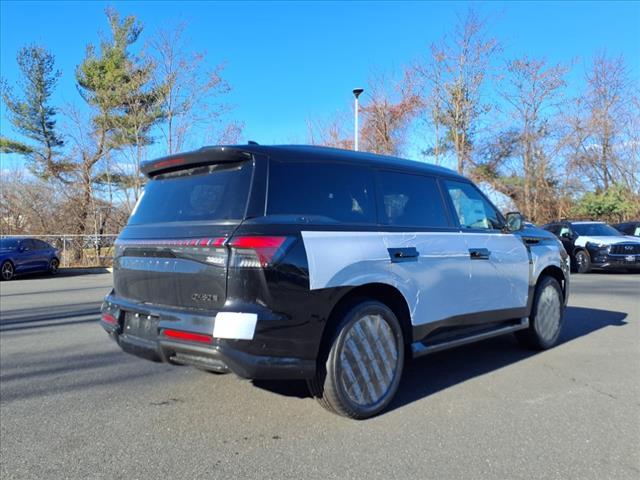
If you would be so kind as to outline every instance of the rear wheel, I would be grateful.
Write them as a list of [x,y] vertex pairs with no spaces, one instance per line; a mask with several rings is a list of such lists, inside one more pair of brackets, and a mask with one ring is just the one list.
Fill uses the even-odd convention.
[[591,264],[589,255],[585,250],[581,250],[576,252],[574,256],[575,257],[576,271],[579,273],[588,273],[591,269]]
[[516,337],[520,343],[527,347],[539,350],[543,350],[553,347],[557,342],[562,328],[564,308],[563,303],[563,294],[557,279],[546,276],[539,280],[535,291],[529,326],[527,329],[515,332]]
[[0,268],[0,275],[2,279],[3,280],[8,281],[12,279],[13,279],[15,272],[13,264],[9,261],[5,261]]
[[51,275],[55,275],[58,273],[59,269],[59,260],[56,258],[54,258],[50,261],[49,266],[49,272]]
[[363,301],[350,309],[342,318],[331,340],[331,344],[320,360],[316,377],[308,382],[311,394],[316,397],[322,406],[337,414],[356,419],[368,418],[382,411],[391,401],[397,392],[404,364],[404,342],[402,328],[394,313],[384,304],[374,301]]

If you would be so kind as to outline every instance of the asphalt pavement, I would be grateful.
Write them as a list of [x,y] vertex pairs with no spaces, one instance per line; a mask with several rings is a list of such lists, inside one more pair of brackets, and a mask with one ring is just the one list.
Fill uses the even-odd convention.
[[560,346],[540,354],[522,350],[510,335],[419,359],[408,366],[396,400],[384,414],[366,421],[347,420],[328,413],[307,396],[304,382],[249,382],[230,375],[217,375],[190,368],[151,363],[122,353],[96,323],[100,301],[110,288],[111,274],[26,278],[0,283],[0,477],[4,479],[308,478],[561,479],[640,479],[640,274],[594,274],[573,276],[571,297]]

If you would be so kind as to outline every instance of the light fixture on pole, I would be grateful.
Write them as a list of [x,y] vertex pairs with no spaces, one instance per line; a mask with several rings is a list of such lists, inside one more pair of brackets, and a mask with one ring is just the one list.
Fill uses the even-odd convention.
[[355,99],[355,115],[354,138],[354,150],[358,152],[359,144],[359,128],[358,123],[359,105],[358,98],[362,92],[365,90],[361,88],[354,88],[353,92]]

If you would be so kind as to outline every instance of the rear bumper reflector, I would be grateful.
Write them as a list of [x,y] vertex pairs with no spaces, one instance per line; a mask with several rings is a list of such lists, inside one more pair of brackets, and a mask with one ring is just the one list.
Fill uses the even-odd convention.
[[113,325],[117,325],[117,320],[115,316],[109,313],[104,312],[106,313],[102,313],[101,318],[101,320],[109,324]]
[[208,344],[212,343],[212,337],[208,335],[194,333],[170,329],[164,329],[163,333],[165,337],[181,340]]

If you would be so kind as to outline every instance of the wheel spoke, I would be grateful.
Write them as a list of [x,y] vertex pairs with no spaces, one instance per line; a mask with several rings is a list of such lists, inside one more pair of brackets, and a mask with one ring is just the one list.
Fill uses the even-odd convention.
[[345,392],[351,401],[358,405],[365,406],[374,404],[386,395],[395,377],[398,363],[398,352],[395,337],[389,325],[381,315],[365,315],[352,324],[346,335],[340,355],[340,365],[342,372],[340,378]]

